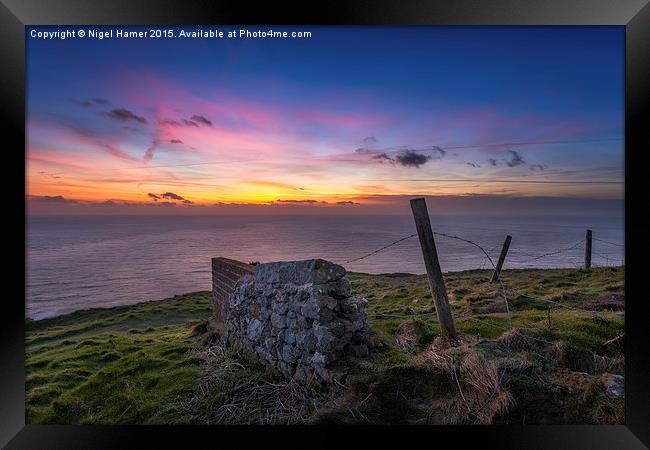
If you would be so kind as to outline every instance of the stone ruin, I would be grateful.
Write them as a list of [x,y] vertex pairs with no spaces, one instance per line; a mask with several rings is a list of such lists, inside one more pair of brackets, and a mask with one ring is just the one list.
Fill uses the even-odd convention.
[[253,265],[223,258],[212,258],[214,300],[212,326],[227,345],[254,353],[264,362],[288,377],[300,381],[315,379],[326,382],[345,371],[345,359],[350,356],[360,357],[367,356],[371,345],[370,330],[366,323],[365,306],[368,300],[351,294],[350,285],[343,267],[321,259],[286,262],[277,262]]

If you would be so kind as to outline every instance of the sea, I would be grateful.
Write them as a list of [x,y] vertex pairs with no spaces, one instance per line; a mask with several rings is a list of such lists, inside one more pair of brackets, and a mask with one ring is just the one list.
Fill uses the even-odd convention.
[[[248,262],[265,262],[322,258],[342,265],[349,271],[377,274],[388,273],[425,273],[423,259],[417,235],[411,216],[304,215],[298,216],[159,216],[32,216],[27,219],[26,262],[26,317],[33,319],[46,318],[88,308],[110,307],[166,298],[179,294],[211,289],[211,258],[221,256]],[[584,265],[585,235],[587,228],[593,231],[592,266],[624,266],[624,220],[622,216],[535,217],[440,216],[431,219],[442,272],[492,268],[498,259],[506,234],[513,239],[503,268],[576,268]]]

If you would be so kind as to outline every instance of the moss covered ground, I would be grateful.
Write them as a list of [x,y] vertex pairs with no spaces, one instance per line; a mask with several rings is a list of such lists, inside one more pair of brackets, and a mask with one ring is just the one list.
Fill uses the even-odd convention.
[[27,423],[160,424],[189,423],[380,423],[438,424],[451,423],[622,423],[624,398],[607,394],[609,374],[624,375],[624,268],[507,270],[502,273],[503,285],[489,283],[490,271],[480,270],[444,274],[459,338],[454,341],[440,339],[435,310],[425,276],[406,274],[375,275],[348,273],[354,292],[368,299],[367,311],[376,346],[368,358],[350,361],[351,371],[331,386],[299,386],[271,372],[254,359],[220,346],[206,325],[212,305],[210,292],[199,292],[128,306],[80,311],[64,316],[27,322],[26,349]]

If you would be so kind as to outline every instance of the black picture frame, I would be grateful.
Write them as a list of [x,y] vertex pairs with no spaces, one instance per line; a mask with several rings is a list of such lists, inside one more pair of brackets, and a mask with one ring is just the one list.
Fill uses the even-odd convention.
[[2,119],[5,141],[14,142],[5,146],[5,217],[4,263],[12,272],[5,272],[6,293],[0,311],[0,445],[10,448],[129,448],[139,446],[189,447],[191,440],[202,439],[213,445],[227,445],[223,438],[234,433],[240,439],[259,438],[271,440],[278,439],[277,433],[295,433],[297,429],[256,427],[252,433],[248,427],[227,428],[175,426],[25,426],[25,370],[24,365],[25,299],[25,246],[19,237],[26,238],[24,153],[25,141],[25,25],[99,25],[196,24],[405,25],[616,25],[625,27],[626,43],[625,207],[626,304],[626,407],[625,426],[560,426],[418,427],[339,428],[333,433],[320,427],[300,428],[301,433],[318,434],[318,439],[288,438],[303,446],[329,443],[344,444],[350,432],[359,433],[359,438],[392,439],[401,443],[424,439],[431,445],[442,445],[443,435],[456,448],[460,444],[473,443],[482,447],[515,448],[627,449],[646,448],[650,443],[650,403],[647,319],[643,309],[648,295],[644,293],[648,245],[646,235],[649,228],[643,155],[650,147],[648,107],[650,91],[650,7],[647,0],[459,0],[451,1],[383,0],[313,1],[300,4],[271,2],[254,4],[249,1],[155,0],[0,0],[0,54],[3,68],[0,87]]

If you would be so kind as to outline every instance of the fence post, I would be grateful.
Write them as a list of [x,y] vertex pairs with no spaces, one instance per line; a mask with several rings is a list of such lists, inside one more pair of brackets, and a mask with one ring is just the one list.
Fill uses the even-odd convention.
[[490,282],[493,283],[499,279],[501,270],[507,254],[511,241],[512,237],[509,235],[507,235],[505,240],[496,266],[491,278]]
[[442,273],[438,258],[436,247],[425,200],[424,198],[416,198],[410,200],[411,207],[421,247],[429,283],[436,309],[438,320],[440,324],[443,335],[449,337],[456,337],[456,332],[453,320]]
[[585,258],[585,269],[590,269],[591,265],[592,242],[592,230],[588,229],[586,232]]

